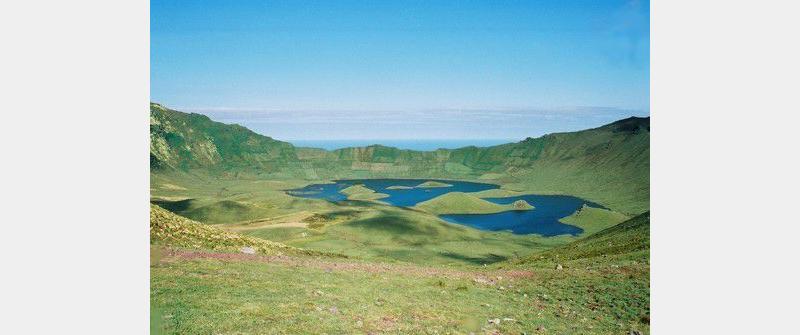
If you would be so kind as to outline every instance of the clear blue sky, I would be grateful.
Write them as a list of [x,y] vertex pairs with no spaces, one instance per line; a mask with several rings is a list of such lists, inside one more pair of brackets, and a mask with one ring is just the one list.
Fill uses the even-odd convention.
[[281,139],[426,138],[519,138],[594,126],[632,115],[649,115],[649,2],[643,1],[180,1],[151,0],[151,100],[176,109],[204,113],[219,121],[240,123],[259,132]]

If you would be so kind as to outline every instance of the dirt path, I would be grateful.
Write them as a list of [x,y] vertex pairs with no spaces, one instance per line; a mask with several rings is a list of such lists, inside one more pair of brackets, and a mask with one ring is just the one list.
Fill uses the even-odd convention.
[[514,279],[529,278],[534,276],[534,272],[519,270],[460,270],[445,268],[440,268],[412,265],[405,265],[348,261],[338,261],[326,260],[309,257],[275,256],[254,255],[239,253],[230,253],[166,249],[164,256],[160,261],[166,262],[178,260],[207,259],[213,259],[227,261],[247,261],[268,263],[289,266],[321,269],[327,271],[354,271],[372,273],[386,273],[430,277],[440,277],[448,279],[471,279],[478,284],[494,285],[503,280],[514,281]]

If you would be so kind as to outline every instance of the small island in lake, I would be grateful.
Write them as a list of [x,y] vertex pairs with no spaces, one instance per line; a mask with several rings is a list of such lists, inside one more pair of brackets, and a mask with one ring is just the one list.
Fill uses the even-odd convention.
[[376,200],[387,197],[389,195],[381,193],[377,193],[373,190],[361,184],[355,184],[357,185],[350,186],[340,191],[340,193],[346,195],[348,200]]
[[534,209],[534,207],[524,200],[518,200],[512,203],[513,210],[529,210]]
[[444,214],[486,214],[497,213],[512,210],[527,210],[534,208],[525,202],[526,207],[521,205],[518,207],[516,203],[504,205],[491,202],[463,192],[451,192],[430,200],[422,202],[413,207],[426,212],[439,215]]

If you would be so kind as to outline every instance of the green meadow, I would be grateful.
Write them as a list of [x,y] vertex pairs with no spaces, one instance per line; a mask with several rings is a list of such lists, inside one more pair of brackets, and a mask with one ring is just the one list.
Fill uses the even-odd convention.
[[[632,330],[646,333],[649,328],[649,221],[646,214],[583,239],[506,261],[486,259],[488,266],[458,262],[443,264],[420,262],[416,256],[402,261],[381,261],[369,256],[316,253],[275,243],[267,244],[254,255],[230,252],[227,239],[221,239],[222,247],[210,242],[192,247],[177,241],[152,240],[151,293],[153,323],[163,333],[271,333],[275,330],[280,333],[515,333],[553,332],[560,333],[622,333]],[[184,224],[203,225],[189,220],[176,219]],[[231,245],[251,245],[252,241],[241,241]]]
[[[253,132],[241,126],[217,123],[201,115],[183,113],[151,104],[151,320],[154,333],[187,334],[358,333],[496,334],[545,333],[604,334],[649,333],[649,119],[628,118],[599,128],[572,133],[553,134],[488,148],[468,148],[423,152],[376,146],[329,151],[297,147]],[[510,210],[538,210],[526,203],[499,205],[482,199],[524,194],[569,194],[602,204],[606,209],[583,207],[559,221],[582,228],[583,234],[549,237],[485,231],[443,221],[437,214],[493,213]],[[286,190],[348,178],[407,178],[474,181],[497,184],[501,188],[473,193],[450,192],[406,209],[381,202],[387,196],[359,184],[342,190],[347,200],[337,202],[289,196]],[[428,181],[415,187],[449,188],[446,182]]]

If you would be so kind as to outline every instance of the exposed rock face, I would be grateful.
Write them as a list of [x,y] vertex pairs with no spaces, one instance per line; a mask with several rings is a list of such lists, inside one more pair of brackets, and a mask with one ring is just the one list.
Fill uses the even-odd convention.
[[162,169],[189,169],[202,168],[206,169],[240,167],[254,168],[264,172],[274,172],[289,168],[289,164],[298,161],[294,146],[256,133],[242,126],[225,124],[213,121],[204,115],[183,113],[166,108],[158,104],[150,103],[150,136],[151,140],[150,149],[151,167]]

